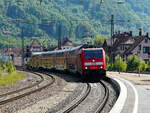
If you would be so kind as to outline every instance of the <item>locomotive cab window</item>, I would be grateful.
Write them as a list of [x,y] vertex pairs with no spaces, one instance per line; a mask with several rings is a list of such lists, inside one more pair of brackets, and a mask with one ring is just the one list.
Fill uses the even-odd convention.
[[98,58],[102,58],[102,50],[85,50],[84,53],[84,57],[85,59]]

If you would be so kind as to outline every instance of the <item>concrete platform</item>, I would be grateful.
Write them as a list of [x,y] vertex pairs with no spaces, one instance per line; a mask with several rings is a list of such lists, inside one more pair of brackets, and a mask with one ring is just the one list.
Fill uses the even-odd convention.
[[138,74],[123,73],[119,74],[115,72],[108,72],[108,75],[110,75],[110,77],[119,79],[126,87],[127,89],[127,97],[125,101],[124,106],[121,111],[120,113],[150,113],[150,106],[149,108],[150,104],[150,75],[141,75],[141,77],[138,76]]
[[150,113],[150,85],[136,85],[136,89],[138,90],[139,98],[139,102],[138,109],[139,107],[138,113]]

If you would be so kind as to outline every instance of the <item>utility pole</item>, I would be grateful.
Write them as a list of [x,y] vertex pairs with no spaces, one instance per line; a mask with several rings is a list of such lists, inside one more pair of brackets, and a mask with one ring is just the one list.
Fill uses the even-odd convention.
[[24,35],[23,26],[22,29],[21,35],[22,45],[22,68],[24,65]]
[[9,30],[4,30],[3,33],[6,34],[8,43],[7,50],[9,58],[9,62],[10,60],[10,40],[8,34],[9,36],[10,32]]
[[59,28],[58,33],[59,34],[58,39],[58,49],[61,49],[61,24],[59,24]]
[[120,73],[120,59],[121,61],[120,55],[120,51],[119,54],[119,75]]
[[112,51],[114,40],[114,15],[111,15],[111,21],[110,19],[111,23],[111,49],[110,54],[111,66],[112,68],[113,58],[113,49]]
[[69,34],[69,38],[73,38],[73,24],[71,20],[70,21],[71,26]]
[[140,78],[140,50],[138,54],[139,54],[139,68],[138,73]]
[[111,15],[111,39],[112,37],[111,45],[113,45],[114,41],[114,15]]

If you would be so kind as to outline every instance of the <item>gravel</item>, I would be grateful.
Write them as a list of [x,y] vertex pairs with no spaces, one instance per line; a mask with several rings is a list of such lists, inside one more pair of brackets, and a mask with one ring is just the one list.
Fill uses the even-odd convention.
[[[10,86],[6,86],[9,87],[8,91],[6,92],[10,92],[9,89],[12,91],[17,90],[18,90],[17,86],[22,89],[22,88],[32,85],[37,82],[41,80],[41,77],[40,77],[36,75],[31,73],[25,72],[27,74],[27,78],[25,78],[25,79],[18,82]],[[5,113],[9,112],[11,113],[17,110],[22,104],[23,103],[27,101],[28,100],[23,100],[23,99],[28,97],[24,97],[24,98],[16,100],[17,101],[10,102],[4,105],[0,105],[0,113]],[[30,90],[28,89],[22,91],[18,93],[7,96],[7,98],[12,97],[15,95],[22,94],[23,92],[25,93],[32,90],[37,89],[37,87],[32,87],[34,88],[30,88]],[[40,84],[43,84],[44,83],[45,85],[45,81],[47,82],[50,82],[47,80],[51,80],[50,79],[50,77],[48,77],[49,79],[45,78],[47,79],[43,82]],[[44,78],[46,77],[48,76],[44,76]],[[33,82],[30,82],[31,81]]]
[[[73,95],[77,89],[76,89],[78,85],[78,80],[72,78],[74,77],[70,76],[67,76],[58,74],[55,77],[56,80],[54,84],[38,92],[32,94],[28,96],[26,96],[22,98],[4,105],[1,105],[0,108],[0,113],[35,113],[44,113],[50,109],[52,109],[53,111],[57,110],[53,108],[57,108],[56,106],[61,102],[63,102],[69,95]],[[21,82],[18,82],[18,84],[22,85]],[[69,99],[68,99],[68,100],[72,101]],[[81,86],[80,88],[82,89]]]
[[61,110],[68,105],[80,95],[83,90],[86,86],[86,84],[80,83],[79,83],[75,90],[69,95],[68,96],[67,98],[66,98],[57,105],[51,109],[50,109],[45,113],[55,113]]
[[[90,83],[90,84],[92,88],[90,93],[88,97],[80,104],[79,105],[79,106],[72,111],[70,112],[73,113],[94,113],[95,111],[99,106],[103,99],[104,95],[104,90],[100,83]],[[117,99],[118,95],[118,93],[116,93],[116,89],[113,87],[117,87],[110,84],[111,83],[104,82],[109,89],[109,94],[110,92],[109,98],[106,104],[104,109],[103,109],[102,113],[109,113],[109,112],[113,106]],[[83,90],[78,88],[84,86],[83,84],[85,83],[80,83],[80,85],[75,89],[78,91],[75,91],[76,93],[73,93],[74,95],[71,95],[66,99],[62,102],[57,105],[57,106],[52,109],[51,109],[47,112],[45,113],[57,113],[55,112],[60,113],[59,110],[65,107],[71,103],[72,105],[72,97],[76,97],[75,98],[77,97],[75,96],[77,94],[77,96],[79,96],[81,92],[80,90]],[[69,100],[71,101],[68,101]]]
[[102,82],[108,87],[109,91],[109,97],[107,102],[105,106],[101,112],[102,113],[109,113],[109,112],[117,100],[119,94],[117,93],[120,93],[116,90],[118,90],[116,85],[115,84],[114,85],[112,81],[110,85],[110,81],[108,82],[104,81],[106,82]]
[[[56,74],[52,76],[56,77],[55,78],[55,83],[48,87],[38,92],[34,93],[30,95],[6,104],[0,106],[0,113],[46,113],[54,113],[59,111],[65,107],[69,104],[81,94],[86,85],[77,77],[72,75],[58,74]],[[39,80],[41,78],[32,74],[28,74],[27,78],[13,85],[6,87],[9,87],[8,90],[3,91],[3,93],[11,91],[18,89],[18,87],[21,88],[26,87],[34,83]],[[104,92],[96,89],[100,87],[100,86],[95,85],[95,83],[91,83],[93,88],[94,88],[91,93],[94,96],[89,97],[90,99],[86,101],[85,100],[85,104],[89,103],[91,107],[88,108],[88,113],[92,112],[92,108],[96,108],[97,107],[96,103],[95,105],[91,105],[94,97],[96,101],[101,101],[101,99],[99,99],[101,93],[102,95],[103,93]],[[115,102],[117,97],[115,96],[117,95],[115,92],[110,84],[106,83],[109,88],[112,88],[109,92],[110,94],[109,100],[107,104],[106,103],[106,107],[102,113],[107,113],[111,108]],[[81,111],[77,110],[73,113],[81,113],[79,112]],[[2,90],[1,87],[0,90]],[[82,104],[81,107],[82,109]]]
[[99,104],[100,103],[102,102],[104,95],[104,90],[103,86],[99,83],[90,83],[91,87],[91,90],[89,94],[85,100],[80,104],[79,105],[79,106],[74,109],[71,113],[94,113],[94,111],[98,108]]

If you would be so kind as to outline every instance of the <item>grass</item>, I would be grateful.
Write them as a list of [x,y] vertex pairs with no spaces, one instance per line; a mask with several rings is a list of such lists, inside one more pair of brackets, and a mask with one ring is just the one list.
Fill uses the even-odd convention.
[[3,74],[5,73],[0,73],[0,87],[3,86],[7,86],[17,82],[20,80],[24,79],[26,76],[25,74],[17,71],[11,73],[7,73]]

